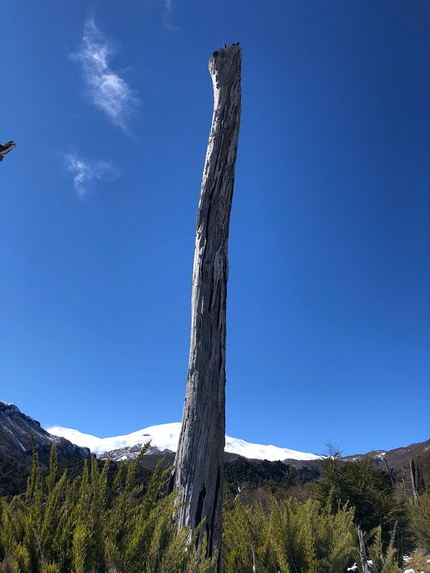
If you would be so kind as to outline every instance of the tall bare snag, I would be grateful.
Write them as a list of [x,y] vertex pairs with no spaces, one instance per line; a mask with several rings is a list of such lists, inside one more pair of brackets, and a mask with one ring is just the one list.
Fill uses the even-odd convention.
[[190,349],[186,392],[181,431],[172,484],[178,490],[179,513],[179,527],[189,526],[192,534],[202,522],[197,539],[199,547],[207,533],[207,556],[220,555],[222,531],[222,501],[223,461],[225,441],[225,398],[226,322],[226,304],[228,269],[228,238],[240,120],[241,102],[240,76],[241,70],[241,51],[237,43],[214,52],[209,62],[209,71],[212,79],[214,92],[214,109],[203,174],[197,219],[192,288]]

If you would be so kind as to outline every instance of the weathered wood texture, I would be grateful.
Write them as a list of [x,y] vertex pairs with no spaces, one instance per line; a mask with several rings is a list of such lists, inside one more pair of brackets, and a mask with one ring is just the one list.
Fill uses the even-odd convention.
[[414,503],[417,503],[418,499],[418,491],[416,483],[416,474],[415,463],[413,459],[411,459],[409,465],[410,466],[411,484],[413,499]]
[[369,573],[369,569],[367,557],[365,544],[363,531],[362,530],[358,530],[359,548],[359,552],[361,564],[361,569],[362,573]]
[[222,531],[222,514],[223,457],[225,442],[225,398],[226,322],[226,304],[228,269],[228,238],[240,120],[241,100],[240,76],[241,68],[241,49],[235,44],[216,51],[209,62],[209,71],[212,78],[214,93],[214,109],[203,175],[198,209],[192,285],[191,326],[189,364],[181,431],[173,478],[173,487],[177,488],[180,507],[178,514],[180,528],[190,526],[192,532],[203,521],[197,543],[201,546],[203,535],[207,532],[207,556],[220,555]]

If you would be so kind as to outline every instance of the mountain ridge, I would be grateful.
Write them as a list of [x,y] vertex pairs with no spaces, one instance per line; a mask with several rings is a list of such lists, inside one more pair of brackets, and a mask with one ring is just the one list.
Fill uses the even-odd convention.
[[[104,438],[99,438],[89,434],[85,434],[73,429],[56,426],[47,429],[51,434],[63,437],[78,445],[88,447],[92,452],[102,459],[108,456],[115,461],[121,461],[125,459],[133,459],[145,444],[150,442],[149,453],[166,453],[175,452],[178,444],[181,425],[179,422],[162,424],[150,426],[126,435]],[[250,459],[276,461],[281,461],[288,459],[307,461],[319,459],[320,455],[270,445],[254,444],[238,438],[234,438],[226,435],[225,453],[235,454]]]
[[[48,466],[51,445],[56,444],[59,461],[74,458],[89,458],[91,451],[100,459],[109,458],[113,461],[121,461],[135,458],[145,443],[152,441],[146,456],[149,466],[151,461],[165,457],[173,464],[174,454],[179,436],[180,426],[179,422],[150,426],[127,435],[108,438],[101,438],[58,426],[45,430],[38,421],[21,412],[17,406],[0,400],[0,462],[5,463],[15,460],[19,463],[31,463],[32,451],[32,435],[42,465]],[[225,460],[230,461],[241,456],[250,460],[260,460],[279,461],[296,466],[307,465],[311,467],[317,466],[322,456],[274,446],[265,446],[226,436]],[[430,450],[430,440],[387,451],[381,450],[341,457],[344,462],[357,460],[371,455],[379,469],[400,469],[421,453]]]

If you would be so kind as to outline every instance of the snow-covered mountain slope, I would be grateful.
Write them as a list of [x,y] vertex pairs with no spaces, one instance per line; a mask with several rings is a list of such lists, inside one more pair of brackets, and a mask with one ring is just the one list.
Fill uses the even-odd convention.
[[156,448],[160,451],[176,451],[179,437],[180,427],[180,423],[171,423],[153,426],[122,436],[104,438],[100,438],[71,429],[57,426],[48,429],[47,431],[54,435],[63,437],[70,436],[66,439],[77,445],[85,444],[95,454],[100,456],[109,452],[129,448],[141,447],[151,441],[151,446]]
[[321,457],[315,454],[296,451],[291,449],[283,448],[272,445],[263,445],[250,443],[240,439],[226,436],[225,452],[234,453],[247,458],[261,460],[278,461],[282,461],[286,459],[299,460],[311,460],[318,459]]
[[[168,423],[148,427],[127,435],[105,438],[100,438],[71,429],[57,426],[47,430],[53,435],[63,437],[77,445],[87,447],[95,454],[99,456],[104,456],[109,452],[116,452],[115,459],[120,459],[117,455],[119,451],[124,450],[123,458],[128,457],[125,452],[135,454],[139,447],[150,441],[152,447],[162,452],[167,451],[175,452],[178,444],[181,423]],[[269,445],[262,445],[249,443],[243,440],[226,436],[226,442],[225,451],[252,459],[275,461],[288,459],[301,460],[308,460],[319,459],[317,455]]]

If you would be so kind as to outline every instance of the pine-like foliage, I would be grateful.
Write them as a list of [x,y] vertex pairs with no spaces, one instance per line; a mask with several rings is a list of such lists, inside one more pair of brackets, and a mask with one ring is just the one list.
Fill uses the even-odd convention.
[[335,514],[331,513],[329,504],[322,504],[314,498],[302,503],[293,498],[278,501],[272,497],[270,507],[264,508],[260,503],[253,507],[247,506],[237,501],[234,506],[224,511],[224,535],[223,556],[225,573],[249,573],[252,569],[252,550],[255,555],[256,570],[260,573],[340,573],[344,571],[351,557],[355,556],[356,546],[356,529],[353,522],[354,513],[352,509],[347,507],[340,508]]
[[354,462],[342,462],[339,451],[332,447],[328,452],[328,456],[321,461],[323,477],[316,484],[318,499],[325,503],[330,499],[333,512],[347,503],[353,507],[355,512],[354,520],[358,527],[368,534],[380,525],[384,551],[389,546],[393,526],[397,521],[397,543],[400,556],[411,551],[413,544],[407,512],[406,503],[402,500],[397,499],[395,490],[391,484],[388,474],[374,467],[373,459],[369,456]]
[[371,569],[372,573],[402,573],[402,569],[399,567],[396,556],[396,547],[395,547],[397,527],[397,521],[391,531],[390,540],[384,551],[384,546],[382,538],[382,530],[381,526],[376,527],[368,536],[372,540],[372,544],[368,544],[368,553],[372,565]]
[[8,501],[4,499],[0,500],[0,573],[209,573],[213,567],[213,562],[199,558],[192,546],[185,550],[189,532],[176,533],[174,497],[162,495],[170,471],[159,466],[154,471],[146,491],[136,483],[136,475],[141,460],[141,456],[127,466],[122,465],[113,482],[109,485],[107,476],[109,465],[108,460],[100,470],[94,457],[84,468],[81,475],[71,481],[65,472],[59,478],[55,450],[53,446],[49,473],[45,480],[41,479],[36,449],[34,448],[33,470],[29,478],[25,495]]
[[413,531],[417,542],[424,550],[430,553],[430,492],[426,491],[419,495],[416,502],[411,500],[409,504],[409,514]]
[[[84,464],[83,469],[72,468],[72,477],[58,469],[55,446],[51,452],[49,473],[43,478],[39,470],[37,450],[33,447],[33,470],[29,476],[25,493],[14,498],[0,497],[0,573],[215,573],[217,559],[205,560],[205,545],[198,554],[194,537],[190,544],[188,530],[177,531],[174,494],[165,495],[170,470],[157,466],[148,483],[142,474],[141,456],[131,463],[121,465],[116,471],[108,460],[102,465],[93,458]],[[405,554],[407,526],[403,510],[407,500],[397,501],[387,480],[366,460],[360,463],[340,465],[335,455],[325,462],[324,475],[316,489],[317,495],[302,502],[294,498],[278,499],[266,492],[259,503],[245,503],[238,497],[225,496],[222,568],[223,573],[250,573],[254,569],[259,573],[341,573],[358,558],[357,526],[364,528],[368,555],[373,561],[372,573],[396,573],[400,572],[397,561]],[[426,480],[417,501],[410,500],[407,513],[417,549],[415,553],[426,564],[426,551],[430,550],[429,532],[430,500]],[[376,521],[376,529],[368,527]]]

